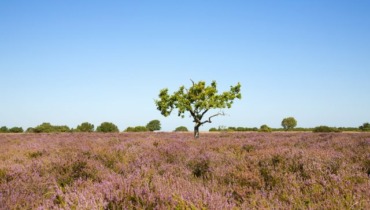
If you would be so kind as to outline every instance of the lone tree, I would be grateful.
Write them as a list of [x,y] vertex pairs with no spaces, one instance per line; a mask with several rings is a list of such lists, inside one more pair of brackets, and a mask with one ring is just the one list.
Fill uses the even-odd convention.
[[297,126],[297,122],[295,118],[291,117],[287,117],[289,118],[284,118],[281,123],[282,127],[286,130],[290,130]]
[[216,81],[212,81],[211,86],[206,86],[206,84],[203,80],[196,83],[192,80],[192,86],[188,89],[183,86],[181,86],[177,92],[175,92],[171,95],[168,94],[168,89],[166,88],[161,90],[159,96],[159,100],[155,101],[157,108],[165,117],[169,116],[174,109],[178,109],[178,116],[184,118],[185,112],[189,112],[195,124],[194,129],[194,137],[197,138],[199,137],[199,127],[206,123],[212,123],[211,118],[221,115],[225,114],[221,111],[208,117],[208,119],[203,121],[202,120],[205,115],[208,111],[212,109],[216,109],[231,108],[231,107],[235,98],[241,99],[241,92],[240,94],[241,87],[240,83],[234,86],[230,86],[230,91],[226,91],[220,94],[216,94],[218,93]]

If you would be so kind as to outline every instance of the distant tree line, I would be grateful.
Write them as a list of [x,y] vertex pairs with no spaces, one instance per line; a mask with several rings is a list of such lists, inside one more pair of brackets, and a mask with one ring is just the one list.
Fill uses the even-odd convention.
[[[119,132],[119,128],[115,124],[111,122],[104,122],[102,123],[94,129],[95,127],[94,125],[88,122],[84,122],[79,125],[75,128],[71,128],[66,125],[53,125],[47,122],[45,122],[35,127],[30,127],[24,132],[28,133],[54,133],[77,132],[95,132],[110,133]],[[128,127],[124,132],[137,132],[156,131],[161,129],[161,125],[159,120],[152,120],[145,126]],[[5,126],[0,127],[0,133],[22,133],[25,131],[20,127],[14,127],[9,129]]]
[[260,126],[260,128],[254,127],[251,128],[247,127],[229,127],[221,126],[217,128],[210,128],[209,130],[210,132],[221,131],[236,132],[240,131],[244,132],[248,131],[261,132],[285,131],[307,132],[361,132],[359,131],[369,132],[370,130],[370,123],[365,123],[362,125],[358,127],[331,127],[323,125],[312,128],[308,128],[296,127],[297,123],[296,119],[292,117],[287,117],[289,118],[284,118],[281,123],[282,127],[283,128],[272,128],[265,124]]
[[312,128],[305,128],[299,127],[288,130],[286,130],[283,128],[272,128],[267,125],[261,125],[260,128],[254,127],[228,127],[224,128],[220,127],[218,128],[214,128],[214,127],[209,129],[210,132],[215,132],[219,131],[228,132],[281,132],[285,131],[300,132],[353,132],[370,131],[370,129],[367,130],[354,127],[335,127],[323,126],[319,126]]
[[[272,128],[265,124],[260,126],[259,128],[255,127],[230,127],[220,126],[217,128],[210,128],[209,131],[212,132],[274,132],[284,131],[307,132],[359,132],[361,131],[366,132],[370,132],[370,123],[365,123],[358,127],[331,127],[323,125],[312,128],[308,128],[296,127],[297,121],[292,117],[287,117],[289,118],[284,118],[281,124],[283,128]],[[104,122],[97,126],[96,130],[94,125],[88,122],[84,122],[79,125],[75,128],[70,128],[66,125],[53,125],[49,123],[45,122],[35,127],[31,127],[24,131],[22,127],[16,127],[8,128],[5,126],[0,127],[0,133],[24,133],[22,132],[31,133],[54,133],[77,132],[98,132],[105,133],[120,132],[119,128],[115,124],[111,122]],[[159,120],[152,120],[145,126],[141,126],[127,127],[123,132],[150,132],[157,131],[161,130],[161,124]],[[173,131],[178,132],[188,132],[187,127],[183,126],[179,126]]]

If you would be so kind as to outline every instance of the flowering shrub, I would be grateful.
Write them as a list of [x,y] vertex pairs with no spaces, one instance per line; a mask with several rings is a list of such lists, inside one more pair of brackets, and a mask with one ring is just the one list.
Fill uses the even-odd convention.
[[201,140],[194,140],[192,133],[172,133],[54,133],[0,134],[0,209],[203,209],[370,209],[370,133],[260,133],[204,133]]

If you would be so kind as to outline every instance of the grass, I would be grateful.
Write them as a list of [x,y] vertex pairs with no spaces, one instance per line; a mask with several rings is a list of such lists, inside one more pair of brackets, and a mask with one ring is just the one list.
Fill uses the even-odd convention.
[[370,134],[366,133],[258,133],[203,133],[200,139],[194,140],[191,133],[141,133],[101,134],[97,133],[33,134],[0,134],[0,209],[50,209],[54,208],[79,209],[267,209],[370,209]]

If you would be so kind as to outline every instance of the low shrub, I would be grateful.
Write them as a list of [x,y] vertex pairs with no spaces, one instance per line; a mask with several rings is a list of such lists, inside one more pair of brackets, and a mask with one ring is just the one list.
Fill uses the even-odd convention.
[[92,170],[88,165],[86,161],[78,158],[79,159],[74,160],[70,160],[62,165],[57,166],[56,164],[55,169],[57,173],[57,182],[60,187],[65,188],[66,186],[70,186],[74,183],[73,182],[79,179],[85,180],[89,179],[97,181],[97,172],[96,170]]
[[192,173],[195,177],[200,178],[200,177],[204,179],[205,179],[209,178],[210,172],[210,160],[207,158],[199,158],[201,159],[196,159],[190,162],[189,165],[192,171]]
[[340,130],[334,127],[324,126],[318,126],[314,128],[313,131],[314,132],[341,132]]
[[28,156],[31,158],[37,158],[43,155],[43,152],[41,151],[35,151],[37,152],[32,152],[28,153]]
[[370,123],[364,123],[363,125],[358,128],[362,131],[370,131]]
[[243,145],[242,149],[247,152],[251,152],[255,150],[255,146],[246,144],[247,145]]
[[82,124],[78,125],[75,131],[78,132],[93,132],[94,130],[94,125],[87,122],[83,122],[85,123],[80,123]]
[[145,132],[150,131],[144,126],[137,126],[135,127],[130,127],[126,128],[125,132]]
[[161,124],[159,120],[154,120],[150,121],[146,126],[146,129],[150,131],[156,131],[161,130]]
[[272,132],[272,129],[270,127],[266,125],[262,125],[259,130],[259,132]]
[[1,126],[3,127],[0,127],[0,133],[6,133],[10,130],[5,126]]
[[14,127],[10,129],[9,128],[9,133],[23,133],[24,131],[22,127]]
[[187,127],[183,126],[180,126],[176,128],[175,131],[176,132],[188,132],[188,131]]
[[11,178],[7,173],[5,169],[0,169],[0,184],[5,183],[11,180]]
[[49,123],[42,123],[42,124],[37,126],[31,130],[32,129],[27,129],[28,132],[33,131],[31,132],[38,133],[43,133],[66,132],[70,132],[71,130],[68,126],[64,125],[60,126],[52,125]]
[[119,131],[118,127],[114,124],[110,122],[103,122],[102,124],[97,127],[96,131],[99,132],[107,133],[114,132],[119,132]]

